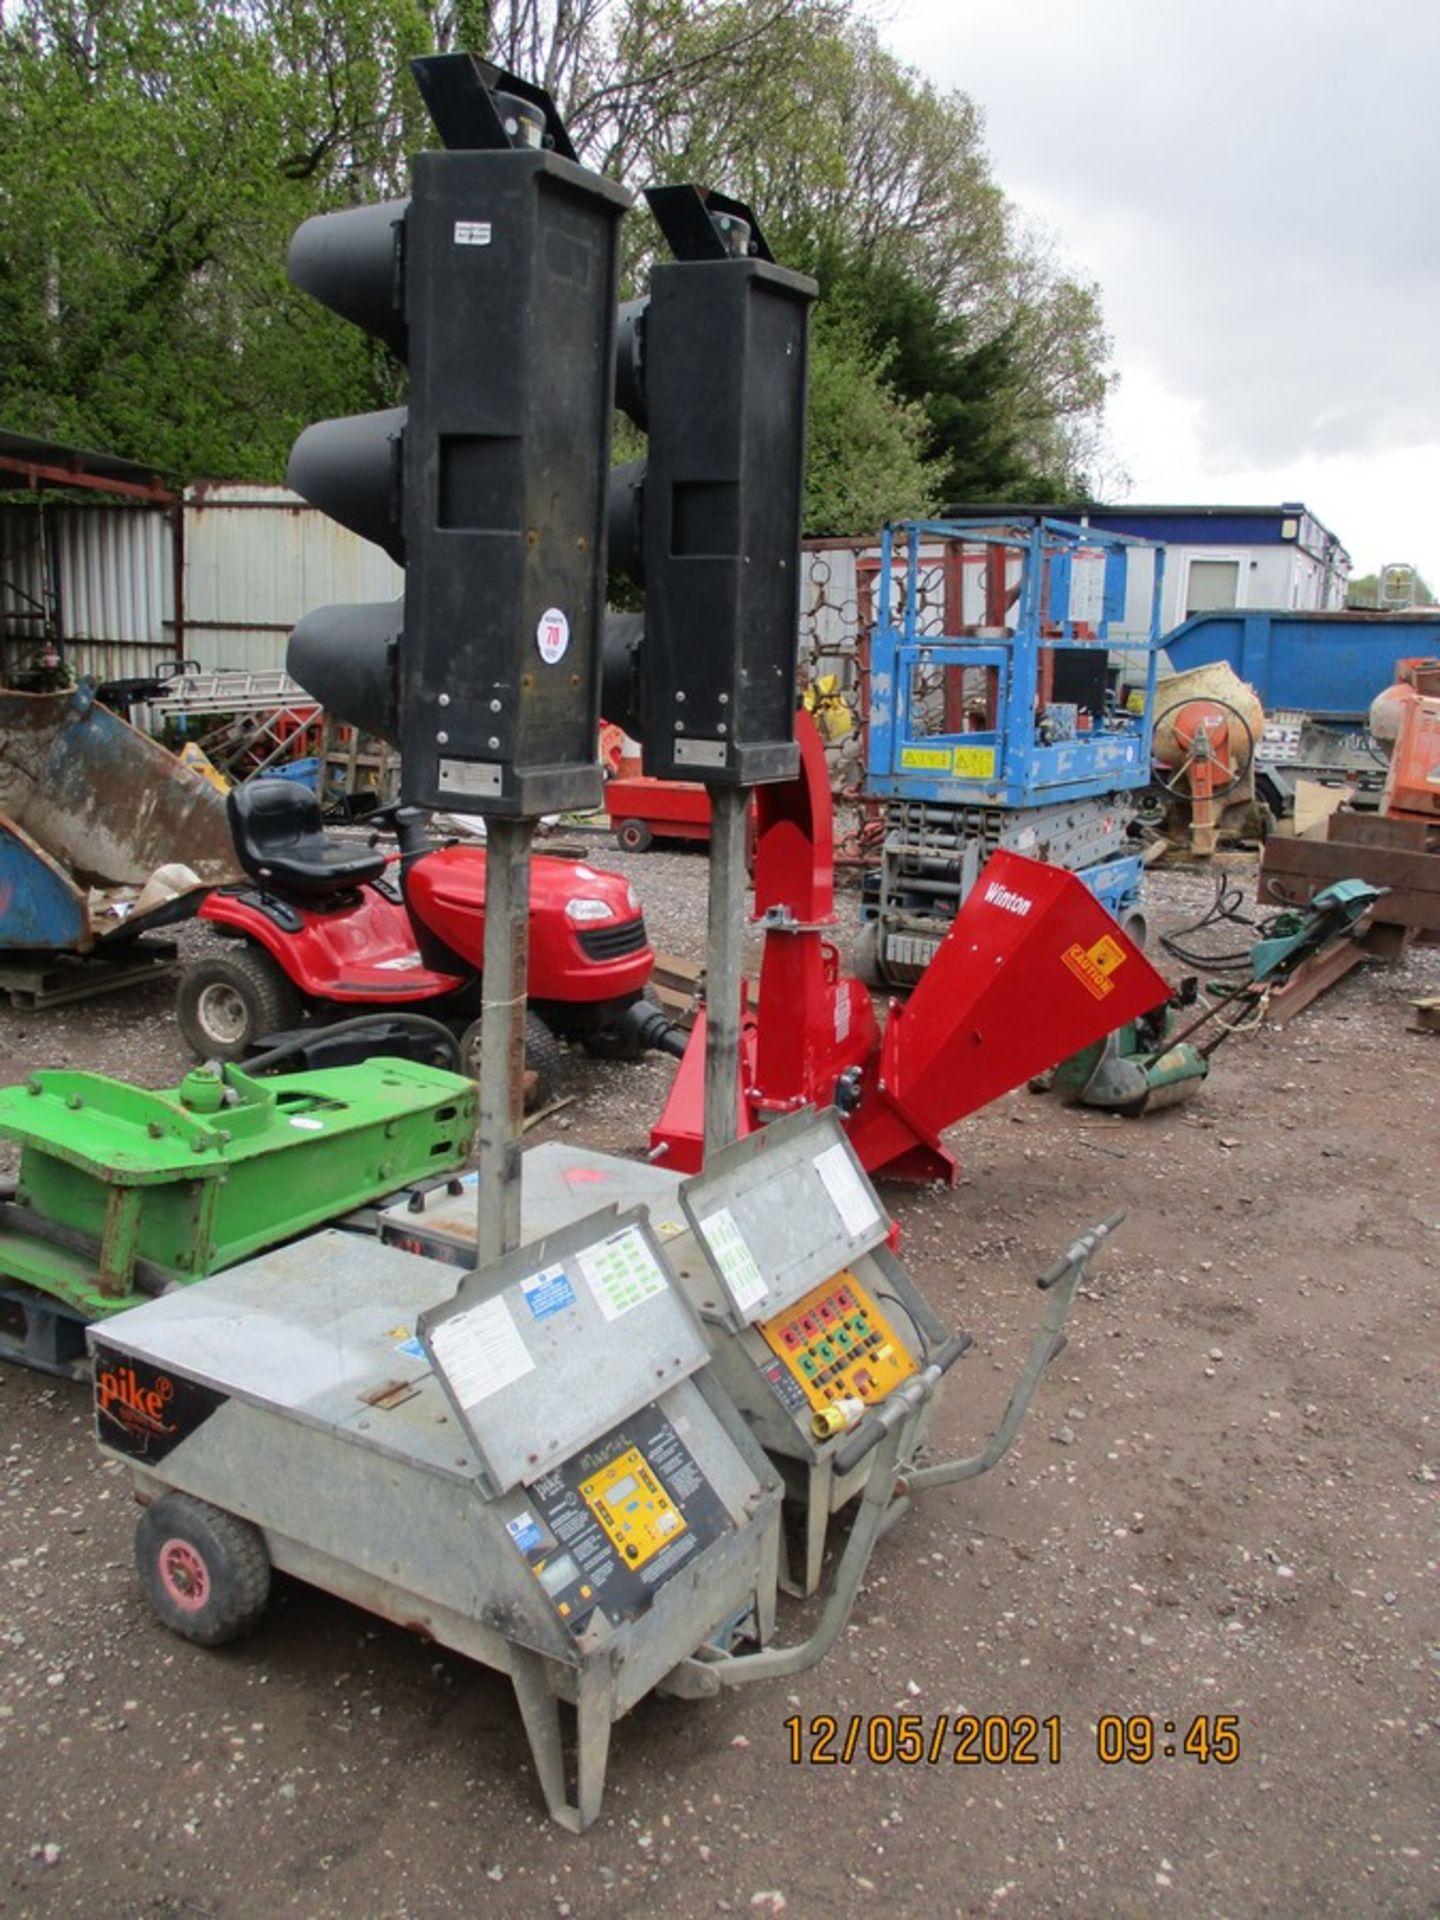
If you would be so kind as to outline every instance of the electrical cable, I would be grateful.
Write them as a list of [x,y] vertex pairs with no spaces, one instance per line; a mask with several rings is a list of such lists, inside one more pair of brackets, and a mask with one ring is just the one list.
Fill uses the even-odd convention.
[[381,1021],[402,1026],[412,1031],[430,1033],[442,1041],[453,1071],[463,1071],[459,1043],[451,1030],[442,1023],[426,1016],[395,1012],[382,1015],[371,1014],[306,1030],[268,1050],[236,1064],[247,1074],[259,1073],[284,1060],[304,1051],[318,1040],[379,1026]]
[[930,1343],[911,1310],[895,1295],[876,1288],[874,1292],[876,1300],[885,1301],[896,1307],[905,1315],[915,1336],[920,1349],[922,1361],[928,1366],[930,1358]]
[[1212,952],[1186,944],[1188,937],[1224,923],[1253,928],[1256,923],[1239,909],[1244,896],[1241,888],[1228,883],[1225,873],[1216,873],[1214,898],[1209,908],[1195,921],[1159,938],[1162,947],[1185,966],[1203,970],[1209,969],[1220,971],[1238,970],[1250,963],[1251,946],[1230,951]]

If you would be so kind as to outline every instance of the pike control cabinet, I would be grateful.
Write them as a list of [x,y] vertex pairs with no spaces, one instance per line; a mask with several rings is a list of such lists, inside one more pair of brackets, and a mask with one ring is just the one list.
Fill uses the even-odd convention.
[[[1148,782],[1163,553],[1145,542],[1040,517],[905,523],[885,531],[880,558],[877,619],[871,639],[867,791],[885,801],[885,839],[878,893],[871,895],[855,969],[872,984],[913,984],[991,855],[1001,847],[1074,871],[1121,924],[1137,926],[1142,864],[1129,831],[1138,814],[1136,795]],[[1121,675],[1134,699],[1116,700],[1111,648],[1133,663]]]
[[[844,1437],[866,1413],[883,1405],[895,1389],[915,1379],[947,1340],[947,1332],[885,1244],[891,1227],[833,1109],[778,1121],[710,1158],[705,1170],[680,1187],[680,1200],[694,1237],[667,1243],[667,1255],[711,1334],[716,1376],[780,1472],[803,1525],[803,1553],[787,1584],[807,1595],[819,1585],[829,1517],[862,1491],[872,1463],[868,1455],[846,1472],[836,1465]],[[907,1456],[918,1444],[935,1405],[928,1395],[907,1437]]]
[[[761,1451],[711,1378],[701,1328],[668,1277],[643,1213],[604,1210],[458,1281],[455,1268],[332,1229],[240,1266],[196,1289],[139,1307],[92,1332],[98,1436],[103,1449],[128,1461],[146,1509],[137,1534],[137,1563],[161,1619],[185,1636],[212,1645],[248,1626],[264,1606],[272,1565],[511,1675],[550,1813],[580,1831],[599,1813],[611,1724],[699,1650],[722,1655],[741,1636],[763,1643],[774,1628],[780,1489]],[[576,1794],[567,1792],[559,1701],[576,1706]]]
[[[129,1464],[141,1504],[136,1561],[160,1619],[193,1642],[218,1645],[259,1618],[274,1566],[511,1675],[551,1815],[577,1832],[599,1813],[611,1724],[651,1690],[691,1699],[813,1667],[845,1629],[875,1544],[915,1491],[977,1477],[1003,1458],[1061,1333],[1087,1260],[1114,1221],[1076,1242],[1040,1280],[1051,1301],[1000,1426],[979,1454],[926,1467],[915,1460],[941,1378],[970,1342],[944,1331],[882,1245],[887,1223],[832,1114],[800,1114],[738,1144],[680,1193],[692,1236],[655,1170],[569,1148],[539,1148],[529,1205],[554,1220],[600,1197],[647,1195],[556,1226],[480,1272],[456,1272],[462,1238],[448,1229],[449,1199],[409,1218],[403,1246],[329,1229],[91,1328],[99,1444]],[[807,1590],[817,1583],[829,1512],[854,1496],[855,1515],[813,1630],[801,1643],[771,1647],[778,1589],[782,1480],[804,1509]],[[575,1794],[567,1790],[559,1702],[576,1707]],[[704,1330],[670,1273],[677,1269],[711,1320]],[[432,1230],[442,1261],[418,1252]]]
[[[862,1491],[872,1464],[868,1456],[846,1472],[836,1467],[845,1435],[905,1382],[913,1386],[948,1334],[888,1247],[889,1223],[835,1113],[806,1110],[747,1137],[711,1159],[705,1171],[686,1182],[665,1171],[554,1142],[527,1151],[522,1164],[522,1221],[527,1237],[549,1230],[600,1198],[645,1206],[668,1268],[704,1322],[715,1377],[781,1475],[804,1544],[784,1583],[794,1592],[812,1594],[819,1585],[829,1518]],[[468,1266],[474,1252],[474,1200],[468,1190],[458,1196],[439,1192],[390,1206],[381,1217],[381,1237],[410,1251]],[[930,1421],[929,1396],[906,1441],[908,1459]]]

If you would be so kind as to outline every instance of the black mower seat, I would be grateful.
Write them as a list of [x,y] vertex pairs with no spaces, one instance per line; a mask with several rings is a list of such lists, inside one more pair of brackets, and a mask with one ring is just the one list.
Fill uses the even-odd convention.
[[318,799],[310,789],[287,779],[254,779],[229,790],[227,808],[236,853],[245,872],[258,882],[271,885],[277,893],[307,900],[329,897],[380,877],[386,865],[383,853],[330,837],[324,832]]

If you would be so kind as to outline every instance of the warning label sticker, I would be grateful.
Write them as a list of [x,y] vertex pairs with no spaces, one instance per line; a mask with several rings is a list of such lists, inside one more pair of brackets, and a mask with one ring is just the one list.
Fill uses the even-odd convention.
[[992,778],[996,769],[996,750],[992,747],[971,747],[957,746],[953,752],[952,771],[956,776],[964,778]]
[[1061,955],[1064,964],[1097,999],[1104,999],[1114,988],[1113,975],[1124,962],[1126,956],[1118,941],[1107,934],[1087,950],[1076,943]]

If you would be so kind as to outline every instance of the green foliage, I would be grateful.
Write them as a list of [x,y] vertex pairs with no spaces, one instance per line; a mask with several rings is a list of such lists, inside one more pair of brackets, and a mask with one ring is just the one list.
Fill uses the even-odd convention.
[[[393,403],[400,375],[387,356],[288,286],[283,265],[293,229],[314,211],[405,192],[408,154],[432,137],[405,63],[417,51],[485,46],[501,64],[540,80],[555,96],[583,158],[633,183],[696,179],[755,206],[779,258],[817,272],[824,296],[815,327],[807,525],[814,532],[870,532],[883,520],[958,499],[1075,492],[1108,384],[1097,294],[1061,270],[1044,239],[1019,227],[990,171],[977,107],[902,68],[841,0],[340,0],[0,0],[0,324],[0,421],[14,429],[127,454],[175,475],[280,479],[293,438],[308,420]],[[648,220],[627,221],[627,281],[637,288],[658,239]]]
[[805,527],[810,536],[877,534],[887,520],[928,516],[939,507],[942,495],[940,470],[924,453],[929,430],[923,408],[898,397],[890,381],[888,362],[853,323],[821,311],[812,335]]
[[0,302],[10,348],[0,369],[0,416],[10,428],[122,452],[174,474],[280,478],[293,437],[308,417],[381,403],[392,376],[363,340],[288,287],[283,262],[292,229],[316,208],[401,184],[394,140],[407,119],[418,127],[420,107],[396,96],[405,56],[429,43],[419,10],[398,0],[351,0],[343,35],[327,14],[296,4],[219,9],[195,0],[119,0],[87,12],[54,0],[28,0],[6,14],[0,73],[0,203],[6,236]]
[[[1347,584],[1346,605],[1350,610],[1374,610],[1380,607],[1380,578],[1378,572],[1350,577]],[[1416,572],[1412,605],[1419,607],[1428,607],[1440,604],[1427,582]]]

